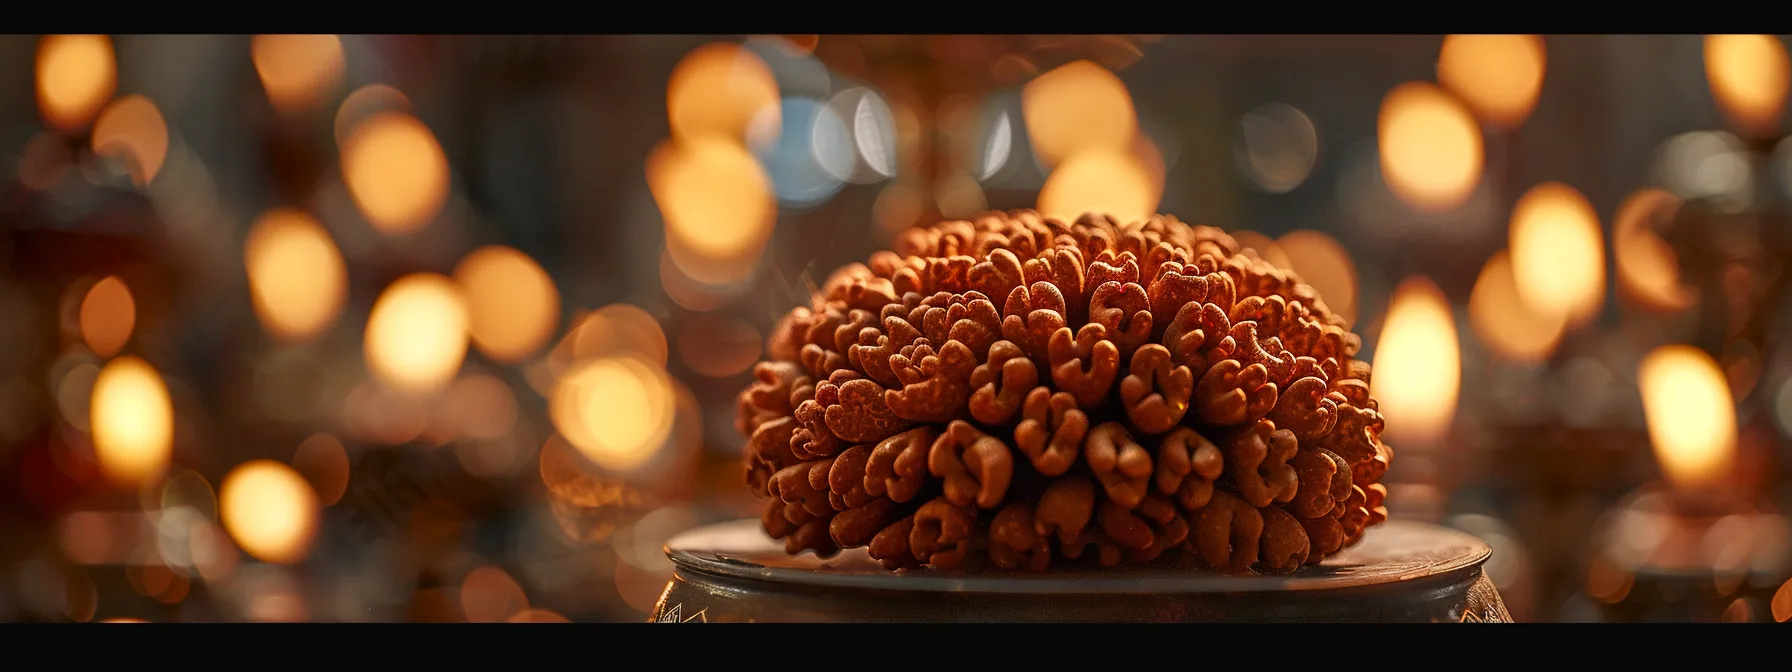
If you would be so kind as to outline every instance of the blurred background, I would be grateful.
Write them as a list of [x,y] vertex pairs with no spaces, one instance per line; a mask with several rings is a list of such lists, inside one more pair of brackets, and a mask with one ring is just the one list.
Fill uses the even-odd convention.
[[1132,220],[1157,211],[1228,229],[1264,257],[1295,269],[1362,333],[1394,449],[1392,513],[1477,533],[1497,550],[1487,568],[1517,620],[1792,620],[1792,538],[1781,515],[1792,476],[1792,359],[1784,264],[1792,258],[1792,144],[1780,142],[1790,69],[1781,36],[649,36],[0,36],[0,597],[0,619],[40,621],[643,621],[672,573],[660,544],[683,528],[758,514],[743,486],[733,408],[772,323],[839,265],[862,260],[904,227],[1017,207],[1066,218],[1094,209]]

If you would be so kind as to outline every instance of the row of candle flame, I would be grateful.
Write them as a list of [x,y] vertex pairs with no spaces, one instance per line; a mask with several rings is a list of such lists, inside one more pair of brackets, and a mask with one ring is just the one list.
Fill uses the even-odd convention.
[[[508,247],[486,247],[467,254],[451,274],[417,273],[387,285],[369,313],[362,346],[368,367],[381,384],[407,395],[432,396],[456,378],[470,347],[497,364],[550,368],[550,419],[563,437],[599,465],[622,470],[642,463],[667,441],[679,394],[666,372],[667,341],[657,322],[645,312],[618,307],[578,321],[560,341],[575,357],[535,359],[560,326],[561,301],[553,281],[529,256]],[[647,161],[648,184],[664,218],[667,255],[661,274],[713,289],[740,285],[757,273],[778,214],[770,179],[753,153],[777,127],[780,93],[768,69],[739,45],[720,43],[699,48],[680,62],[667,87],[671,137]],[[1538,36],[1450,36],[1439,58],[1439,82],[1397,86],[1383,101],[1380,129],[1382,175],[1390,191],[1419,212],[1459,206],[1481,178],[1481,123],[1509,131],[1524,122],[1541,88],[1545,60]],[[1578,191],[1553,182],[1530,190],[1513,208],[1510,249],[1490,259],[1469,301],[1471,327],[1500,354],[1523,362],[1546,356],[1564,331],[1588,323],[1604,298],[1603,238],[1597,216]],[[1022,90],[1026,130],[1041,164],[1051,169],[1037,206],[1048,215],[1068,217],[1093,209],[1135,218],[1154,211],[1163,191],[1162,157],[1138,125],[1130,95],[1117,76],[1089,62],[1079,62],[1039,75]],[[372,84],[345,97],[336,115],[341,176],[362,216],[383,234],[397,238],[425,232],[452,188],[447,160],[430,129],[408,112],[408,100],[393,87]],[[99,36],[48,36],[39,44],[37,96],[46,124],[61,133],[90,129],[95,153],[123,156],[139,185],[151,184],[167,151],[169,131],[152,101],[137,95],[114,98],[116,75],[109,39]],[[1455,412],[1461,365],[1451,304],[1431,281],[1415,277],[1401,283],[1382,323],[1377,352],[1401,353],[1378,362],[1375,393],[1389,409],[1389,440],[1421,446],[1441,441]],[[336,323],[347,294],[346,265],[329,231],[311,213],[283,208],[264,213],[253,225],[243,251],[256,313],[270,334],[285,344],[313,340]],[[1651,436],[1669,477],[1689,486],[1710,484],[1728,463],[1735,439],[1735,412],[1723,374],[1707,356],[1684,346],[1665,346],[1646,357],[1638,370]],[[152,482],[169,468],[174,421],[167,388],[153,365],[127,354],[109,360],[93,383],[88,426],[101,467],[120,486]],[[224,479],[219,496],[224,528],[249,553],[272,563],[299,560],[319,503],[312,485],[278,461],[243,464]],[[1706,55],[1712,88],[1740,126],[1754,131],[1777,119],[1786,90],[1785,48],[1766,36],[1710,36]],[[250,52],[271,102],[285,114],[310,114],[340,83],[344,56],[336,36],[256,36]],[[1691,303],[1672,272],[1672,255],[1650,231],[1645,215],[1671,205],[1665,192],[1645,191],[1621,209],[1614,231],[1619,283],[1644,307],[1674,311]],[[1318,232],[1299,232],[1260,247],[1309,277],[1342,306],[1355,303],[1355,279],[1343,247]],[[82,340],[96,356],[112,357],[124,349],[133,329],[130,288],[112,277],[88,288],[79,309]],[[716,368],[738,372],[759,355],[757,349]]]

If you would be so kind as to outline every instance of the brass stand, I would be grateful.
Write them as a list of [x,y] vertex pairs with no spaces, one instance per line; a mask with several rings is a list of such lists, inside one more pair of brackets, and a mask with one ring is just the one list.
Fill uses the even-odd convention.
[[1322,563],[1287,576],[1228,577],[1197,569],[1168,558],[1160,565],[1106,569],[1065,568],[1037,574],[1010,572],[887,572],[858,548],[825,560],[806,554],[792,557],[762,532],[756,519],[700,527],[670,539],[666,549],[677,570],[651,617],[654,622],[1326,622],[1510,622],[1510,615],[1481,567],[1492,552],[1486,544],[1465,533],[1420,523],[1391,521],[1370,531],[1362,543]]

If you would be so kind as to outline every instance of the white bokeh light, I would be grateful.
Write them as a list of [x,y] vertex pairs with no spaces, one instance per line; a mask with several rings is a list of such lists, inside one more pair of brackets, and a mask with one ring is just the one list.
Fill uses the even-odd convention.
[[815,205],[830,199],[845,185],[826,168],[830,164],[838,165],[839,157],[819,158],[826,153],[840,151],[836,148],[816,146],[814,130],[817,118],[830,113],[820,101],[807,98],[785,98],[781,105],[781,131],[775,140],[757,148],[755,152],[771,178],[777,199],[786,206],[801,207]]
[[852,87],[835,94],[816,116],[811,129],[811,142],[818,162],[833,178],[853,184],[872,184],[892,177],[897,173],[896,138],[894,115],[888,103],[874,91],[863,87]]
[[997,176],[1006,165],[1013,150],[1013,123],[1009,114],[1002,112],[997,116],[983,150],[979,167],[979,179],[987,181]]

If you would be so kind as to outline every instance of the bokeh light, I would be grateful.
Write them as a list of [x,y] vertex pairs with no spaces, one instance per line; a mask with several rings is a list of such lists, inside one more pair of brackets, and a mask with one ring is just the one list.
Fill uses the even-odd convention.
[[319,513],[319,499],[302,475],[284,464],[270,460],[255,460],[238,466],[225,476],[219,489],[220,518],[225,530],[245,552],[264,562],[286,564],[297,562],[308,554],[315,537]]
[[917,223],[924,213],[923,196],[913,184],[902,181],[893,181],[883,188],[873,202],[871,212],[874,230],[882,240],[888,240],[901,231]]
[[606,473],[560,435],[556,434],[545,442],[538,454],[539,476],[547,491],[550,506],[558,531],[568,538],[586,542],[600,542],[612,537],[620,523],[645,511],[652,499],[625,479]]
[[933,190],[934,199],[941,217],[955,219],[972,220],[989,210],[986,195],[982,187],[972,175],[962,170],[953,170],[940,178],[936,183]]
[[1792,579],[1789,579],[1777,589],[1771,600],[1770,606],[1774,620],[1781,623],[1792,621]]
[[552,278],[529,256],[513,248],[502,246],[485,246],[470,252],[454,267],[453,276],[459,284],[467,306],[471,340],[481,353],[497,362],[506,364],[519,362],[538,351],[552,336],[559,322],[560,296]]
[[[836,89],[836,73],[811,53],[795,48],[786,38],[758,36],[747,38],[740,46],[761,59],[771,74],[782,97],[798,97],[823,98]],[[756,137],[757,132],[775,132],[776,119],[754,119],[748,134],[748,144],[757,148],[760,141],[778,139],[774,136]],[[737,72],[735,80],[743,84],[741,77]],[[677,137],[689,137],[680,132]]]
[[777,213],[770,177],[752,154],[739,144],[708,138],[660,145],[649,157],[646,170],[648,185],[665,222],[667,251],[679,269],[692,278],[710,284],[730,284],[748,277],[757,265],[764,246],[771,235]]
[[1517,290],[1528,306],[1538,311],[1564,316],[1570,327],[1585,323],[1597,314],[1605,295],[1604,242],[1597,215],[1588,201],[1574,188],[1558,182],[1538,184],[1526,192],[1514,207],[1509,234],[1509,247]]
[[678,342],[681,359],[693,370],[701,375],[716,378],[726,378],[746,372],[761,356],[763,336],[750,322],[736,318],[712,315],[700,318],[680,331]]
[[95,283],[87,292],[81,302],[79,310],[79,324],[81,335],[89,350],[101,358],[109,357],[120,351],[129,340],[134,329],[136,317],[136,306],[129,288],[116,276],[108,276]]
[[82,432],[90,432],[91,408],[94,383],[97,379],[101,367],[95,362],[82,361],[69,368],[61,374],[54,391],[56,407],[63,419],[72,427]]
[[[141,504],[145,510],[158,511],[165,515],[185,515],[189,513],[202,519],[215,519],[217,512],[215,493],[206,477],[191,469],[181,469],[170,473],[163,481],[160,488],[140,491]],[[182,524],[163,519],[158,525]]]
[[1133,142],[1138,131],[1137,118],[1132,99],[1124,83],[1113,73],[1090,61],[1080,60],[1044,73],[1026,84],[1022,90],[1023,116],[1034,152],[1045,165],[1054,166],[1081,152],[1124,152]]
[[784,48],[795,54],[806,55],[811,54],[819,44],[820,36],[815,34],[785,34],[780,36]]
[[1232,229],[1227,232],[1236,240],[1244,254],[1251,255],[1285,268],[1289,266],[1286,257],[1276,240],[1260,232],[1249,229]]
[[418,273],[400,278],[387,287],[374,304],[368,320],[364,343],[365,357],[372,372],[384,382],[400,390],[411,392],[430,392],[448,383],[458,371],[464,359],[468,343],[468,310],[456,284],[440,274]]
[[357,89],[345,97],[338,109],[333,125],[333,135],[339,147],[345,145],[356,129],[367,119],[385,112],[410,112],[411,104],[407,96],[397,89],[385,84],[368,84]]
[[1541,35],[1459,34],[1446,36],[1442,46],[1437,65],[1439,83],[1466,102],[1481,118],[1498,127],[1511,129],[1520,126],[1533,110],[1542,87],[1546,70],[1546,48]]
[[134,94],[119,98],[101,112],[94,125],[91,140],[93,151],[97,154],[116,157],[125,161],[130,170],[133,181],[140,187],[148,185],[161,170],[169,151],[169,132],[164,118],[154,103],[146,97]]
[[993,121],[989,122],[989,128],[985,142],[979,149],[974,162],[979,180],[993,180],[1003,175],[1004,169],[1010,165],[1015,141],[1012,117],[1007,111],[1001,111],[994,116]]
[[814,117],[813,125],[807,130],[814,161],[831,176],[838,180],[859,184],[873,183],[896,175],[898,170],[896,117],[888,102],[880,95],[868,88],[856,87],[834,94]]
[[1753,609],[1743,597],[1732,600],[1720,615],[1719,622],[1732,623],[1744,623],[1753,621]]
[[625,355],[639,356],[662,367],[667,364],[669,356],[668,340],[658,320],[642,308],[629,304],[609,304],[584,317],[577,329],[569,334],[572,355],[579,360]]
[[1792,84],[1792,64],[1788,64],[1788,52],[1780,38],[1773,35],[1707,35],[1704,40],[1704,63],[1710,90],[1721,108],[1739,128],[1750,135],[1767,136],[1778,132],[1789,88]]
[[86,125],[112,97],[117,87],[117,66],[111,39],[104,35],[47,35],[39,40],[36,57],[36,87],[39,110],[50,126],[63,131],[75,130]]
[[1371,395],[1377,399],[1387,420],[1385,436],[1392,445],[1410,444],[1414,447],[1436,447],[1447,435],[1454,418],[1461,380],[1461,360],[1453,315],[1446,297],[1434,282],[1421,275],[1404,280],[1394,291],[1375,350],[1375,373],[1371,381]]
[[350,476],[351,466],[349,457],[341,441],[329,434],[318,433],[307,438],[296,448],[292,461],[293,468],[310,483],[322,506],[329,506],[338,502],[346,491]]
[[158,478],[166,471],[172,458],[174,427],[173,406],[167,387],[159,373],[144,360],[127,356],[113,360],[101,369],[93,385],[89,424],[96,456],[102,471],[115,484],[128,487]]
[[1649,433],[1656,457],[1669,481],[1678,487],[1692,489],[1712,488],[1726,478],[1736,450],[1736,412],[1724,374],[1715,361],[1703,351],[1684,345],[1667,345],[1651,350],[1638,365],[1637,376]]
[[1270,103],[1257,108],[1241,117],[1238,130],[1237,157],[1242,171],[1252,184],[1268,193],[1279,194],[1291,191],[1306,181],[1318,160],[1319,142],[1317,131],[1310,118],[1301,110],[1282,103]]
[[700,312],[718,309],[751,287],[749,283],[738,283],[731,285],[713,285],[701,282],[685,274],[672,259],[669,252],[662,250],[659,256],[658,273],[662,289],[673,303],[690,310]]
[[452,434],[479,439],[498,439],[509,433],[518,422],[519,411],[515,394],[502,379],[489,374],[470,374],[457,379],[450,387],[447,394],[437,400],[437,412],[445,415]]
[[510,623],[570,623],[566,617],[554,611],[542,609],[531,609],[515,614],[506,621]]
[[1037,209],[1046,216],[1072,222],[1082,214],[1091,212],[1111,215],[1123,225],[1141,222],[1155,213],[1163,190],[1162,165],[1152,165],[1156,152],[1140,157],[1141,152],[1092,150],[1076,153],[1054,169],[1039,192]]
[[388,111],[369,116],[351,133],[341,149],[342,176],[355,203],[369,223],[384,233],[396,235],[412,232],[430,223],[441,211],[450,191],[450,176],[446,156],[432,131],[420,120],[404,112]]
[[702,46],[685,55],[676,66],[667,84],[667,108],[673,137],[683,141],[712,135],[736,142],[746,142],[750,127],[757,125],[762,129],[776,129],[781,123],[778,110],[780,95],[776,80],[763,60],[737,44],[717,42]]
[[1618,288],[1626,298],[1652,310],[1670,312],[1688,309],[1697,298],[1695,290],[1682,282],[1677,256],[1672,247],[1657,233],[1679,212],[1682,201],[1670,192],[1656,188],[1645,188],[1632,193],[1620,206],[1614,219],[1612,248]]
[[855,100],[851,105],[851,124],[853,143],[861,160],[873,173],[872,177],[849,177],[849,182],[891,177],[897,175],[896,136],[894,113],[883,97],[868,89],[861,88],[842,92],[830,100],[830,108],[839,105],[838,109],[845,110],[847,101]]
[[355,387],[344,397],[342,412],[351,433],[357,438],[384,445],[400,445],[418,438],[428,427],[428,414],[427,399],[370,382]]
[[756,144],[758,159],[772,181],[774,191],[779,201],[795,207],[813,206],[831,199],[845,184],[835,171],[856,161],[856,149],[846,123],[832,108],[814,99],[788,97],[780,106],[781,129],[775,140]]
[[1459,101],[1443,90],[1429,83],[1411,82],[1395,87],[1382,101],[1378,124],[1381,175],[1391,192],[1416,211],[1430,213],[1452,210],[1466,202],[1478,186],[1483,168],[1484,148],[1480,129],[1469,110]]
[[670,381],[664,371],[637,357],[610,357],[586,362],[567,374],[555,389],[551,398],[550,415],[562,436],[595,464],[608,469],[627,470],[640,466],[657,453],[670,434],[675,408],[675,399]]
[[1598,557],[1591,562],[1586,575],[1586,585],[1588,594],[1595,599],[1610,604],[1621,602],[1634,587],[1636,573],[1608,558]]
[[147,558],[149,563],[136,568],[140,573],[143,592],[156,601],[166,605],[174,605],[183,602],[191,591],[192,583],[186,574],[156,560]]
[[1283,235],[1274,242],[1282,257],[1278,262],[1293,270],[1307,284],[1313,287],[1333,313],[1344,319],[1347,325],[1355,321],[1357,306],[1357,275],[1355,266],[1348,252],[1339,241],[1324,233],[1312,230],[1298,230]]
[[1471,294],[1468,307],[1470,325],[1482,342],[1497,356],[1508,361],[1523,363],[1541,363],[1554,351],[1564,330],[1565,320],[1563,314],[1536,310],[1524,301],[1518,293],[1515,276],[1508,253],[1502,250],[1487,261],[1480,273]]
[[1654,158],[1654,171],[1662,186],[1682,199],[1703,201],[1720,211],[1734,212],[1748,206],[1750,198],[1749,189],[1756,181],[1744,143],[1733,134],[1721,131],[1692,131],[1670,137],[1660,144]]
[[501,568],[489,565],[476,568],[468,573],[462,580],[459,593],[461,609],[466,621],[476,623],[505,622],[513,616],[529,610],[529,602],[521,586]]
[[245,242],[244,257],[253,307],[257,316],[270,334],[283,341],[303,341],[314,337],[333,324],[341,311],[348,289],[347,270],[343,259],[328,231],[311,215],[292,208],[276,208],[266,212],[255,220]]
[[253,63],[271,103],[278,109],[298,111],[313,107],[341,83],[345,64],[343,47],[338,35],[318,34],[264,34],[251,38],[251,55]]

